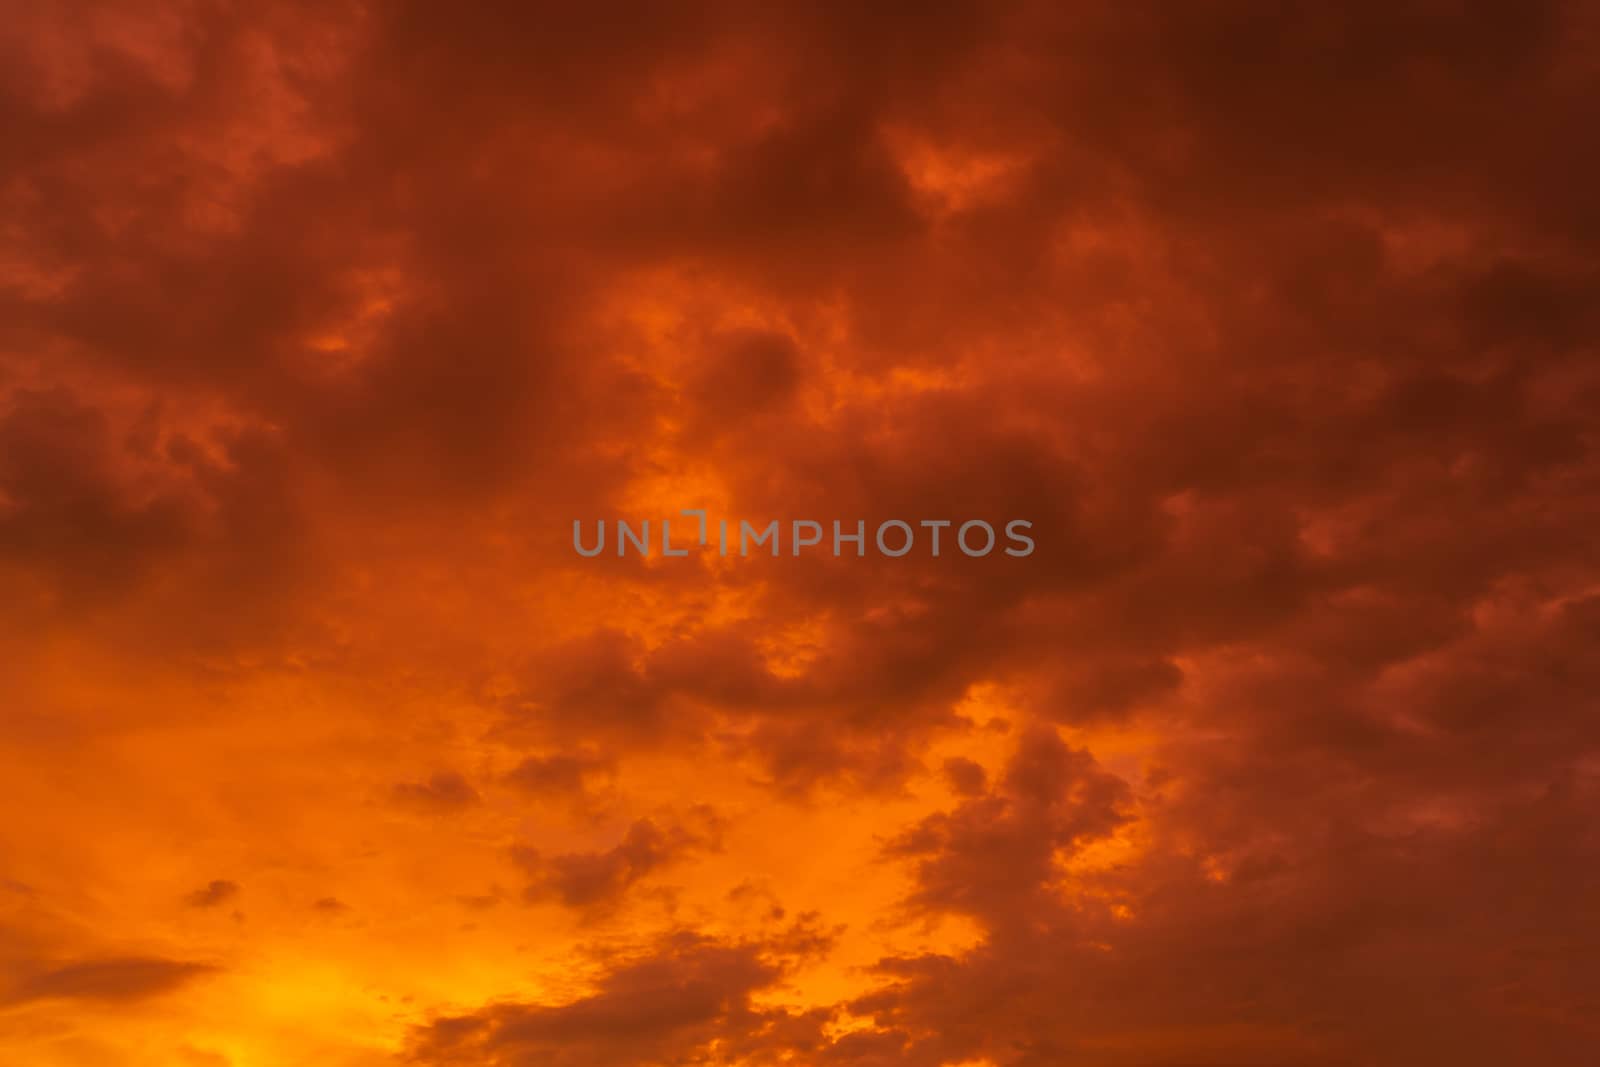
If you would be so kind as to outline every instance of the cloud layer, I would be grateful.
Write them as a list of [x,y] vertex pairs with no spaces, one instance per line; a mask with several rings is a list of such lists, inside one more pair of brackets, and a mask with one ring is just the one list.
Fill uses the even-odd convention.
[[[1598,1029],[1600,666],[1600,398],[1599,21],[1579,4],[1360,3],[1313,11],[1249,2],[1136,11],[1120,4],[935,4],[918,11],[733,5],[117,4],[61,0],[0,21],[0,777],[0,1060],[66,1065],[877,1065],[1588,1064]],[[737,521],[1031,520],[1032,556],[927,555],[578,556],[572,520],[694,523],[686,507]]]

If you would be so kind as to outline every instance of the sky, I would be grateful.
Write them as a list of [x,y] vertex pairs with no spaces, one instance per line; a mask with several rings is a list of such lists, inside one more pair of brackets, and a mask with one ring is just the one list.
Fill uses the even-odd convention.
[[[826,4],[0,0],[0,1063],[34,1067],[1468,1067],[1592,1065],[1600,1044],[1600,223],[1600,9],[1585,3]],[[701,548],[689,508],[719,520],[866,524],[865,554]],[[1031,553],[930,553],[921,521],[1030,522]],[[683,556],[575,552],[572,532],[622,520],[671,526]],[[871,531],[898,518],[920,538],[903,557],[878,551]]]

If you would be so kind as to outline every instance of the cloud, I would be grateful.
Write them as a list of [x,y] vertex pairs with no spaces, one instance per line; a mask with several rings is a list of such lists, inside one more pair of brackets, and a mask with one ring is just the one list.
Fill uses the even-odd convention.
[[213,965],[154,957],[105,957],[58,965],[20,978],[4,997],[6,1003],[17,1004],[43,1000],[79,1000],[118,1003],[134,1002],[172,992],[217,970]]
[[439,1018],[415,1031],[406,1062],[434,1065],[486,1061],[508,1064],[607,1065],[680,1062],[720,1050],[767,1059],[775,1051],[816,1042],[821,1019],[796,1018],[785,1011],[756,1007],[751,996],[775,985],[785,973],[784,960],[769,955],[761,943],[729,943],[685,932],[668,936],[636,958],[612,961],[593,992],[559,1005],[508,1003],[487,1006],[475,1013]]
[[471,807],[481,800],[479,793],[461,774],[451,771],[435,772],[427,781],[399,783],[392,788],[392,796],[399,805],[426,813],[449,813]]
[[944,774],[952,789],[960,795],[968,797],[980,795],[985,791],[987,775],[982,765],[963,757],[951,757],[945,761],[943,768]]
[[914,859],[918,886],[911,899],[916,907],[962,912],[990,924],[1030,922],[1053,908],[1048,895],[1057,876],[1058,853],[1071,853],[1110,835],[1132,818],[1132,792],[1124,781],[1098,767],[1090,754],[1066,746],[1050,731],[1037,728],[1022,737],[1017,751],[994,790],[984,793],[966,768],[969,798],[951,812],[930,816],[888,843],[889,854]]
[[185,903],[194,908],[209,908],[218,906],[237,897],[240,891],[240,885],[230,880],[217,879],[211,881],[205,886],[190,893],[185,896]]
[[547,856],[527,846],[518,846],[512,854],[517,865],[530,879],[523,895],[531,901],[552,897],[565,906],[596,914],[618,906],[629,889],[652,874],[696,852],[718,847],[722,821],[708,809],[701,809],[690,823],[660,825],[647,817],[634,821],[618,845],[604,851],[570,852]]
[[583,793],[591,777],[615,773],[614,761],[597,755],[584,753],[572,754],[563,753],[543,756],[535,755],[526,757],[507,773],[506,780],[519,789],[536,796]]

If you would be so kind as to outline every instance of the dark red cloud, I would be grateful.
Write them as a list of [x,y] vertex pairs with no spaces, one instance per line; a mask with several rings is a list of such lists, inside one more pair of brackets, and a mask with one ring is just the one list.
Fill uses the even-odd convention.
[[[0,25],[0,693],[0,767],[28,797],[0,827],[14,882],[47,886],[7,913],[8,1006],[31,1011],[187,991],[208,969],[180,959],[57,951],[142,938],[187,885],[197,907],[231,898],[222,869],[254,887],[423,847],[366,816],[360,797],[440,815],[405,827],[450,835],[408,876],[360,899],[378,945],[250,943],[250,960],[340,957],[329,973],[427,975],[393,997],[426,1017],[407,1054],[418,1064],[854,1064],[1588,1064],[1596,1044],[1597,776],[1600,260],[1598,20],[1581,4],[1354,3],[1314,10],[1246,1],[1141,11],[1112,3],[819,7],[471,4],[37,5]],[[737,521],[1032,520],[1037,552],[1011,557],[578,558],[570,523],[672,518],[687,506]],[[882,842],[858,871],[818,871],[851,937],[960,927],[966,942],[890,950],[866,973],[757,933],[799,892],[759,868],[784,850],[736,838],[721,819],[661,815],[747,788],[797,829],[815,818]],[[647,948],[592,958],[588,984],[546,999],[474,989],[440,1005],[432,968],[485,950],[415,933],[434,900],[498,901],[510,857],[524,898],[561,907],[473,909],[483,924],[542,914]],[[692,929],[663,937],[628,906],[671,882],[729,906],[674,914]],[[339,911],[313,882],[285,889],[298,910]],[[905,881],[893,913],[866,915],[886,878]],[[159,852],[146,894],[127,856]],[[564,924],[500,940],[561,941]],[[198,811],[194,842],[165,822]]]
[[1040,731],[1025,736],[996,790],[965,801],[957,810],[927,818],[891,842],[890,854],[914,859],[919,887],[911,902],[918,907],[975,915],[991,923],[1029,924],[1052,906],[1038,895],[1051,889],[1058,850],[1072,851],[1112,833],[1130,818],[1131,795],[1126,782],[1098,768],[1089,754],[1064,746],[1052,732]]
[[216,907],[236,898],[240,892],[240,886],[234,881],[222,879],[214,879],[202,887],[193,891],[185,896],[185,903],[192,907],[201,908],[209,908]]
[[762,1010],[751,1003],[752,995],[779,982],[787,964],[778,946],[721,942],[688,933],[671,936],[639,958],[614,960],[596,992],[563,1005],[500,1004],[470,1015],[441,1018],[418,1030],[407,1058],[408,1062],[443,1065],[477,1063],[602,1065],[682,1061],[721,1051],[755,1053],[758,1062],[775,1062],[775,1053],[817,1043],[821,1018],[797,1018],[782,1010]]
[[426,781],[397,783],[392,790],[393,799],[402,806],[426,813],[445,813],[459,810],[479,802],[481,798],[478,792],[464,776],[454,771],[441,771],[433,774]]
[[108,957],[65,964],[23,976],[5,993],[4,1002],[11,1005],[50,999],[85,1000],[117,1003],[136,1001],[171,992],[216,970],[212,965],[153,957]]
[[625,894],[642,880],[698,851],[717,848],[721,821],[710,809],[701,809],[688,822],[663,825],[644,817],[631,824],[616,847],[601,851],[572,852],[546,856],[527,846],[518,846],[512,854],[517,865],[530,879],[523,896],[530,901],[553,898],[565,906],[589,913],[601,913],[620,904]]

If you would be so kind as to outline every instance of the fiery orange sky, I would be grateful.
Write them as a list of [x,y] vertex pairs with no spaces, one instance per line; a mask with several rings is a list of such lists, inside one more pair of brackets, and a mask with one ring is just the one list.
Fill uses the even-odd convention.
[[[1576,1067],[1600,1061],[1600,8],[1576,3],[610,4],[4,0],[0,38],[0,1063],[8,1067]],[[577,554],[572,522],[674,520],[688,507],[733,520],[1032,522],[1032,555],[802,553]]]

